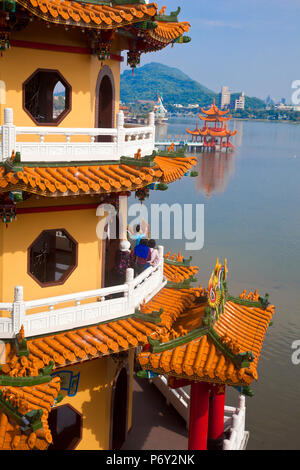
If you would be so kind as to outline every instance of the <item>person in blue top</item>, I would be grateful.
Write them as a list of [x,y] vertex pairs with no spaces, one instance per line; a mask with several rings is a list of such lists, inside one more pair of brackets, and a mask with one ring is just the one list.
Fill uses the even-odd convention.
[[149,246],[148,248],[147,240],[142,239],[139,244],[139,245],[136,246],[134,250],[133,255],[135,259],[135,271],[137,275],[141,274],[144,270],[150,267],[151,253]]
[[141,240],[146,238],[146,235],[141,232],[141,228],[140,225],[137,225],[135,228],[135,233],[129,237],[133,240],[136,241],[135,246],[138,246],[140,244]]

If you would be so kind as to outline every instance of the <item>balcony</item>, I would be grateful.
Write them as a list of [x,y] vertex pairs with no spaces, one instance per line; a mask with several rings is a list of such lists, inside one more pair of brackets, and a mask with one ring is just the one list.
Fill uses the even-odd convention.
[[[154,268],[150,267],[134,279],[134,269],[128,269],[126,275],[126,281],[124,285],[117,286],[96,290],[31,301],[23,301],[23,286],[15,287],[14,302],[10,303],[0,303],[0,312],[5,312],[5,316],[0,317],[0,339],[12,339],[19,332],[22,325],[24,326],[25,334],[28,337],[50,334],[97,324],[125,317],[134,314],[136,308],[139,308],[144,301],[148,302],[166,285],[167,281],[163,274],[164,266],[163,247],[158,247],[160,259],[159,265]],[[34,309],[36,313],[29,313]]]
[[[0,162],[10,159],[13,151],[21,153],[21,163],[51,163],[80,162],[119,161],[122,156],[132,158],[140,149],[142,157],[153,154],[155,145],[155,120],[154,113],[149,113],[148,126],[144,127],[125,127],[123,110],[119,112],[116,119],[117,127],[111,129],[105,128],[73,128],[51,127],[18,127],[13,124],[13,112],[12,108],[5,108],[4,113],[4,124],[1,128],[0,134],[1,138],[0,147]],[[108,137],[109,142],[97,142],[98,137]]]

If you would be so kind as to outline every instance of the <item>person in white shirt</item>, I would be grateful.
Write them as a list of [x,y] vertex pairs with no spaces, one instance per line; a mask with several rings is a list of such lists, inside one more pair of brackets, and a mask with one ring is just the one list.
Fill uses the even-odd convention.
[[159,254],[157,249],[156,248],[156,244],[155,240],[152,239],[148,241],[148,247],[150,248],[150,252],[151,256],[149,264],[153,267],[154,267],[158,266],[159,262]]

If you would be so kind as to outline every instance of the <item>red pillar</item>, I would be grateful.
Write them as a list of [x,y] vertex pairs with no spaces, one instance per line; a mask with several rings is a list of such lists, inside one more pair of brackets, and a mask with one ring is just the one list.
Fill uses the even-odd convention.
[[208,428],[209,405],[210,387],[209,383],[202,382],[197,383],[192,383],[191,387],[190,408],[189,438],[189,444],[188,446],[189,450],[207,450]]
[[209,439],[214,440],[220,439],[222,437],[224,430],[224,422],[225,400],[225,385],[216,385],[212,387],[210,403],[209,408],[209,418],[208,435]]

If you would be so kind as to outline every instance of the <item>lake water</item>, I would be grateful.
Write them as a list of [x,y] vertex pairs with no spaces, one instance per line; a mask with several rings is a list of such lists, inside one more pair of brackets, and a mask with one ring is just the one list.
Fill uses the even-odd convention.
[[[258,289],[261,294],[269,293],[271,302],[276,306],[274,324],[267,333],[258,369],[259,381],[253,384],[254,398],[247,398],[247,411],[246,424],[250,434],[248,449],[294,449],[300,447],[300,367],[292,364],[292,343],[300,338],[299,268],[300,262],[300,126],[280,123],[233,121],[230,126],[239,130],[235,139],[236,149],[234,153],[227,154],[198,153],[197,178],[184,178],[180,181],[170,185],[167,192],[151,191],[151,203],[192,203],[205,205],[205,243],[202,251],[190,252],[185,251],[185,240],[161,241],[172,253],[181,250],[185,257],[193,256],[193,264],[200,267],[199,280],[206,287],[217,257],[223,259],[227,257],[229,265],[229,277],[228,282],[231,293],[238,295],[245,289],[252,290]],[[157,127],[158,139],[184,135],[186,127],[194,128],[195,121],[173,121]],[[228,394],[227,404],[237,404],[237,392],[231,390]]]

